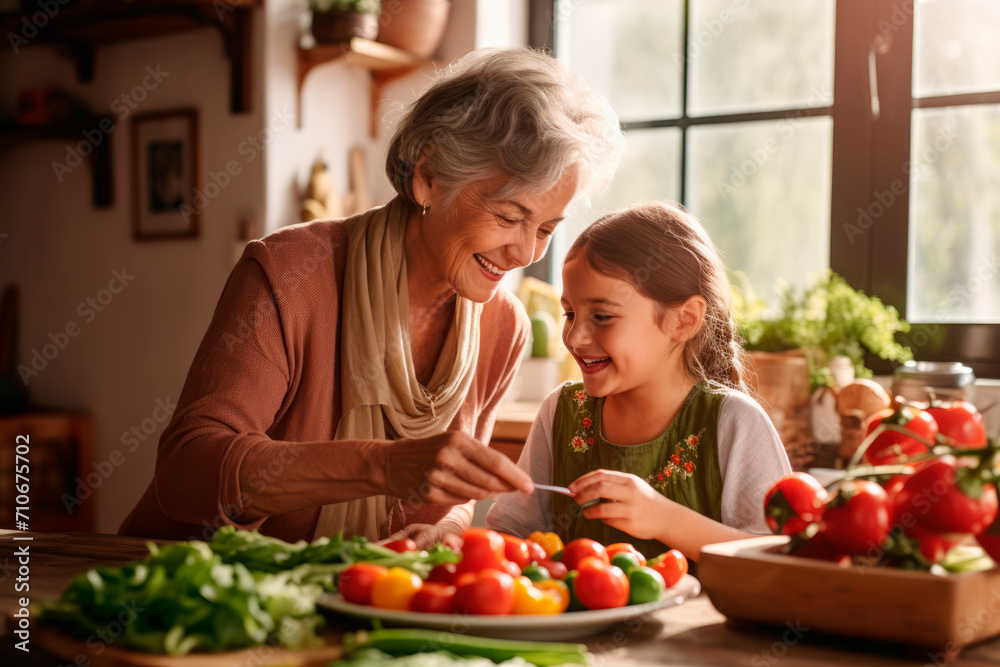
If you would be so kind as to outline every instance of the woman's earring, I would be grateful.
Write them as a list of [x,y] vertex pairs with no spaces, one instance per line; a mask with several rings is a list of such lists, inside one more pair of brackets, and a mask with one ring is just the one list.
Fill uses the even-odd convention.
[[427,201],[425,200],[423,203],[422,217],[423,216],[425,216],[428,209]]

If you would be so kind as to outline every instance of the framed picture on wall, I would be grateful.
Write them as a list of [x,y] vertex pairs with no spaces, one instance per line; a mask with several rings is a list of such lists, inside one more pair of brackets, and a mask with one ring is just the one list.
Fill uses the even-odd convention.
[[199,233],[199,212],[193,199],[198,182],[198,152],[197,109],[179,109],[135,115],[131,123],[133,238],[137,240],[159,240],[197,237]]

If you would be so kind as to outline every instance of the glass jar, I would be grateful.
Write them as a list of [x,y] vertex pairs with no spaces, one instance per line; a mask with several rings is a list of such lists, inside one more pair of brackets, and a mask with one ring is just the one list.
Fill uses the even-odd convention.
[[936,398],[946,400],[963,400],[972,403],[975,397],[975,376],[972,369],[958,362],[941,362],[911,361],[897,367],[893,375],[892,396],[900,396],[907,401],[926,402],[930,400],[929,392],[933,392]]

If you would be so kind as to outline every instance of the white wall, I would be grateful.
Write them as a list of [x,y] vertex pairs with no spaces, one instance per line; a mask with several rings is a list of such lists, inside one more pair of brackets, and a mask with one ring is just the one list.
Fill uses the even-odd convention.
[[[249,162],[238,151],[239,143],[260,129],[262,92],[256,77],[252,114],[229,114],[229,69],[219,34],[209,28],[176,36],[120,44],[98,50],[93,83],[77,84],[71,62],[48,47],[28,47],[16,55],[7,49],[0,56],[0,105],[13,110],[17,91],[32,86],[60,86],[87,102],[95,112],[107,111],[116,98],[142,83],[148,65],[168,74],[131,113],[193,106],[199,108],[200,167],[203,177],[234,159],[241,161],[242,171],[202,212],[200,239],[138,243],[131,240],[130,211],[129,120],[120,120],[112,133],[114,205],[106,210],[92,208],[90,164],[80,165],[59,184],[50,165],[66,156],[66,141],[45,141],[0,151],[0,231],[9,235],[0,242],[0,285],[15,281],[22,289],[20,356],[22,364],[71,321],[81,330],[37,377],[29,378],[30,395],[39,406],[84,409],[95,416],[95,463],[106,462],[114,449],[121,450],[125,461],[98,485],[94,497],[98,531],[113,533],[151,479],[157,439],[163,424],[133,453],[120,442],[123,432],[153,416],[157,400],[176,400],[188,368],[229,271],[238,216],[247,212],[259,218],[263,213],[264,168],[262,155]],[[135,278],[98,314],[77,306],[106,288],[114,270],[124,269]],[[254,70],[260,72],[259,54]]]

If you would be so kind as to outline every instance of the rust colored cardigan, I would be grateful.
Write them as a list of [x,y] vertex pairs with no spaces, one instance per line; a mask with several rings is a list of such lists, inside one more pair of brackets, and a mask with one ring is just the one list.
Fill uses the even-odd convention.
[[[143,497],[120,527],[119,534],[169,539],[209,539],[214,530],[226,524],[249,528],[290,541],[312,538],[320,508],[316,506],[239,524],[246,498],[240,491],[240,465],[249,449],[259,444],[311,443],[300,455],[326,461],[337,456],[337,443],[333,439],[340,417],[339,330],[350,322],[341,322],[341,301],[346,251],[346,229],[343,221],[317,221],[284,228],[258,241],[251,241],[228,279],[209,326],[190,369],[175,412],[159,441],[155,474]],[[488,444],[499,405],[517,370],[531,328],[522,306],[510,292],[502,288],[482,310],[480,350],[476,375],[467,397],[451,426]],[[391,517],[392,532],[410,523],[435,523],[451,508],[408,501]],[[264,483],[280,483],[281,457],[276,454],[268,470],[252,471]],[[353,462],[345,460],[335,465],[351,466]]]

